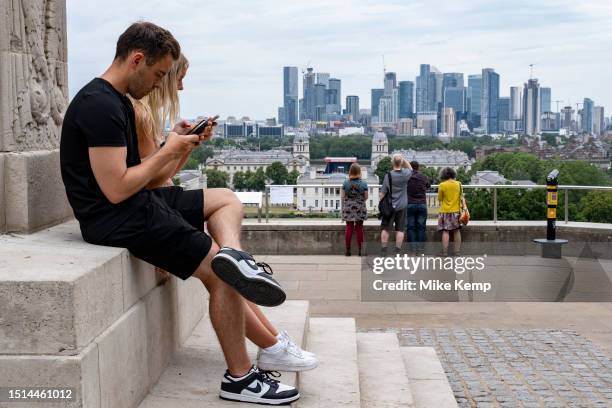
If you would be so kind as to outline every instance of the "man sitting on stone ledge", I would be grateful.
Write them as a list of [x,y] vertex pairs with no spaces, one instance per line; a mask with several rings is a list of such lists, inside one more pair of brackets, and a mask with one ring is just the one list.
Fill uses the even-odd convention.
[[[69,201],[79,222],[83,238],[89,243],[127,248],[134,255],[183,279],[193,276],[203,281],[210,292],[210,318],[221,345],[228,368],[222,380],[220,396],[225,399],[268,404],[290,403],[300,397],[297,389],[274,380],[251,364],[245,345],[245,315],[242,297],[259,305],[274,306],[281,304],[287,298],[280,285],[272,278],[269,265],[255,262],[252,256],[241,250],[240,238],[242,205],[235,195],[228,196],[223,206],[204,207],[205,195],[202,190],[187,191],[166,188],[146,189],[157,180],[168,178],[180,159],[198,143],[212,137],[211,125],[198,135],[186,134],[191,127],[185,122],[179,123],[168,135],[165,146],[142,162],[139,156],[133,106],[126,95],[139,99],[155,89],[180,55],[180,45],[169,32],[151,23],[139,22],[130,26],[119,38],[114,61],[102,76],[94,79],[79,91],[70,104],[64,118],[60,148],[61,173]],[[209,229],[219,244],[203,231],[204,219],[209,219]]]

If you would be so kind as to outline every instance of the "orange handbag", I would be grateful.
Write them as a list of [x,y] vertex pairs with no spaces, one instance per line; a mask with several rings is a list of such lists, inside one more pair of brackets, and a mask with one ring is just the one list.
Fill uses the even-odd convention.
[[459,223],[462,225],[468,225],[470,218],[470,213],[468,208],[463,193],[462,185],[460,183],[460,200],[461,206],[460,210]]

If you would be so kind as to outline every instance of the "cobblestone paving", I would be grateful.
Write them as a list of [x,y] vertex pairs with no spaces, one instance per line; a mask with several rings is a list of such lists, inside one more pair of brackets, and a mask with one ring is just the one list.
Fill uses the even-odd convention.
[[434,347],[444,367],[459,407],[530,407],[603,407],[612,407],[612,361],[586,338],[571,330],[506,330],[484,329],[422,329],[380,330],[398,332],[401,346],[427,346]]

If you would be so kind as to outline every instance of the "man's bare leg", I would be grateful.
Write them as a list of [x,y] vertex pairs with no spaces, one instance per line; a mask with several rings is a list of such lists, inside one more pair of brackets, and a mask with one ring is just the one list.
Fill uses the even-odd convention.
[[240,239],[243,214],[242,204],[233,191],[225,188],[212,188],[203,190],[204,198],[204,219],[208,222],[207,227],[210,234],[221,247],[226,246],[236,249],[241,249]]
[[[222,188],[204,189],[204,217],[207,221],[207,228],[212,238],[221,246],[228,246],[237,249],[241,249],[240,239],[241,223],[243,215],[242,204],[231,190]],[[273,345],[277,342],[276,336],[278,332],[255,303],[245,300],[246,337],[262,349]]]
[[231,376],[239,377],[246,374],[252,366],[246,350],[245,337],[245,307],[243,297],[237,292],[218,278],[211,269],[211,260],[220,248],[214,241],[211,249],[196,271],[193,276],[202,281],[210,294],[209,305],[210,318],[223,352]]
[[396,240],[395,244],[396,248],[401,249],[404,241],[404,232],[402,231],[396,231]]

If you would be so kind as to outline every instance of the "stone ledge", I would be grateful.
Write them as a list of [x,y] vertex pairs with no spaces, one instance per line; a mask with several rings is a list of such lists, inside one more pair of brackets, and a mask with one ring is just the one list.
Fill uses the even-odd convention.
[[[256,223],[248,222],[243,225],[242,242],[246,250],[258,254],[282,255],[287,254],[344,254],[344,235],[345,225],[338,220],[326,221],[283,220],[275,223]],[[532,241],[546,236],[546,222],[510,222],[496,223],[485,221],[477,221],[470,224],[462,229],[462,242],[475,244],[482,243],[508,243],[508,247],[514,246],[523,247],[526,253],[539,254],[541,250]],[[597,243],[597,245],[609,245],[612,241],[612,224],[569,223],[557,225],[557,237],[570,240],[570,244]],[[364,229],[366,246],[373,244],[377,246],[380,239],[380,228],[379,223],[367,220]],[[437,230],[437,224],[430,220],[426,230],[426,242],[436,246],[440,241],[440,234]],[[583,246],[569,245],[573,248],[564,248],[563,253],[568,254],[581,251]]]
[[59,149],[49,151],[37,151],[14,153],[0,153],[4,158],[4,173],[3,177],[4,193],[3,205],[6,223],[5,231],[25,231],[29,232],[65,221],[73,217],[73,213],[67,199],[60,172]]
[[128,250],[87,244],[81,238],[77,223],[73,221],[29,235],[0,235],[0,354],[31,354],[76,355],[134,304],[158,285],[162,278],[152,266],[130,256]]

